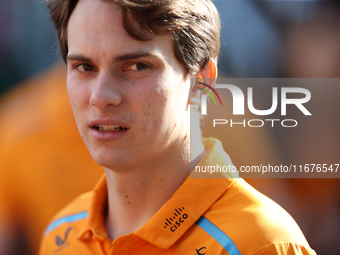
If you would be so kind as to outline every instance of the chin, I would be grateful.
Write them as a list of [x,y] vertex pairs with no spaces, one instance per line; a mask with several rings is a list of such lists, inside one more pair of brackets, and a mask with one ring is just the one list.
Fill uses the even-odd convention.
[[106,167],[109,163],[110,162],[114,161],[114,159],[109,157],[107,152],[103,150],[98,149],[94,149],[89,151],[93,159],[97,164],[101,166]]
[[118,153],[114,153],[111,151],[108,153],[104,151],[97,150],[93,152],[91,152],[91,155],[94,161],[99,165],[106,168],[111,169],[116,169],[120,168],[125,167],[130,163],[131,163],[131,158],[125,159],[121,156],[118,156]]

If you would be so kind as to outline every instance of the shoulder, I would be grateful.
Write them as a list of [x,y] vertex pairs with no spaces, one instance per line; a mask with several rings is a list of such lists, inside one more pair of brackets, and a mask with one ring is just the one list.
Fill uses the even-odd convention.
[[[224,232],[233,242],[242,254],[314,254],[314,252],[310,247],[300,229],[292,217],[281,207],[273,201],[256,190],[240,178],[235,180],[228,190],[224,193],[208,211],[204,216],[214,225]],[[283,252],[273,252],[277,249]]]
[[72,214],[83,211],[87,211],[89,208],[91,200],[93,195],[93,191],[89,191],[91,192],[87,192],[79,196],[71,202],[56,214],[52,219],[50,225],[54,222],[54,221],[69,215]]
[[93,194],[93,191],[82,194],[78,197],[69,204],[53,217],[46,228],[44,232],[40,248],[40,254],[51,254],[46,251],[57,251],[67,247],[70,240],[76,239],[77,235],[83,227],[88,216],[88,212]]

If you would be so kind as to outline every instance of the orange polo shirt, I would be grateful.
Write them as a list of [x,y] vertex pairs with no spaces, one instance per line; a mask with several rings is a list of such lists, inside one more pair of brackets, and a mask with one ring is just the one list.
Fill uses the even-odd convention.
[[[59,213],[51,222],[45,231],[39,255],[61,254],[80,254],[84,255],[95,254],[129,254],[134,255],[183,254],[187,255],[218,254],[232,255],[249,254],[257,255],[262,254],[315,254],[308,244],[301,231],[290,215],[274,202],[255,190],[242,179],[230,175],[223,178],[196,178],[189,176],[171,198],[145,225],[133,233],[119,237],[112,241],[108,238],[104,222],[107,205],[107,189],[105,176],[103,176],[93,191],[79,197]],[[204,144],[208,152],[199,165],[204,166],[212,163],[222,165],[230,165],[231,161],[222,148],[220,142],[214,139],[205,139]]]

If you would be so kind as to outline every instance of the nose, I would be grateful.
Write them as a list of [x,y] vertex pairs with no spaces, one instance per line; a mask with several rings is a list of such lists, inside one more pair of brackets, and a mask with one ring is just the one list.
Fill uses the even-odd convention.
[[122,94],[117,85],[113,76],[109,73],[101,73],[97,78],[94,84],[91,94],[90,99],[90,103],[91,105],[96,107],[103,111],[108,110],[113,107],[117,106],[121,103],[123,98]]

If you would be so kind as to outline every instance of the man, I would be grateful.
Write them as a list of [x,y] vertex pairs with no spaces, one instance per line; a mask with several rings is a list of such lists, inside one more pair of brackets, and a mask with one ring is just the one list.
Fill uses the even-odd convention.
[[217,11],[210,1],[195,0],[187,1],[162,1],[150,0],[140,1],[118,0],[114,1],[94,0],[66,1],[56,0],[49,2],[52,18],[57,28],[62,54],[68,65],[67,86],[79,131],[94,160],[100,165],[104,166],[105,174],[92,192],[83,195],[71,203],[55,217],[45,231],[40,254],[231,254],[314,254],[297,225],[285,211],[273,202],[256,191],[243,181],[230,173],[222,179],[189,178],[189,172],[197,165],[204,166],[213,162],[222,165],[231,165],[229,158],[223,151],[219,142],[213,139],[201,140],[200,132],[190,132],[190,125],[199,127],[198,101],[200,94],[198,89],[194,90],[190,99],[191,77],[196,77],[210,83],[216,75],[216,62],[219,49],[219,21]]

